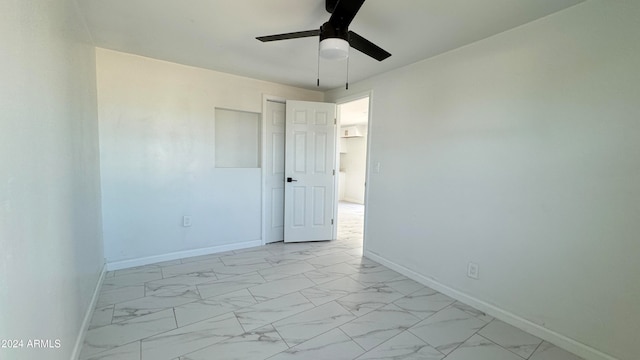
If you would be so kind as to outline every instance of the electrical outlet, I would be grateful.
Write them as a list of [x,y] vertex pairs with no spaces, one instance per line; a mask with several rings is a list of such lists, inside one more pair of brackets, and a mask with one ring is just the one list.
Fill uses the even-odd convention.
[[470,278],[478,280],[479,278],[479,265],[472,262],[468,262],[467,276]]
[[189,216],[183,216],[183,227],[190,227],[192,223],[191,222],[191,217]]

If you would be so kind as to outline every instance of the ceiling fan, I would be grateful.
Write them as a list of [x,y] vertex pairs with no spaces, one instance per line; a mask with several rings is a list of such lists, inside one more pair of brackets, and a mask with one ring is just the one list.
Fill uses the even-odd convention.
[[265,42],[317,36],[320,36],[319,55],[328,59],[341,59],[348,58],[348,54],[349,46],[379,61],[388,58],[391,54],[358,34],[348,29],[349,25],[352,21],[363,4],[365,0],[326,0],[325,5],[326,10],[332,14],[329,20],[322,25],[319,29],[257,37],[256,39]]

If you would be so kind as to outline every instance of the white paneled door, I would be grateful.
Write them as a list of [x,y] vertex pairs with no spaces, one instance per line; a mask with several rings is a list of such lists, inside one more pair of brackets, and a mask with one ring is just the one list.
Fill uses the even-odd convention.
[[266,119],[265,123],[266,139],[265,150],[266,148],[265,167],[265,224],[266,228],[265,237],[265,243],[270,243],[284,240],[284,220],[285,160],[285,104],[280,102],[266,101]]
[[284,238],[285,242],[333,240],[334,234],[335,188],[336,138],[336,127],[335,122],[336,108],[335,104],[297,101],[286,101],[285,154],[285,183]]

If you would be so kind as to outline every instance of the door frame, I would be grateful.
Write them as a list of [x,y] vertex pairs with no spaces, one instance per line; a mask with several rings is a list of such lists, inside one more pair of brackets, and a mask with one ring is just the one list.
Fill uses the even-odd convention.
[[[261,209],[261,244],[265,246],[266,242],[266,210],[266,170],[264,166],[267,154],[266,147],[266,109],[267,101],[272,101],[286,103],[286,98],[279,96],[264,94],[262,96],[262,116],[261,137],[262,141],[261,168],[261,190],[262,194]],[[352,94],[348,96],[337,98],[334,102],[337,108],[340,105],[367,97],[369,98],[369,105],[367,131],[366,167],[365,180],[366,184],[370,184],[370,157],[372,126],[372,107],[374,95],[373,90],[369,90]],[[366,233],[368,218],[367,208],[369,200],[369,186],[365,186],[364,205],[363,242],[363,249],[366,250],[367,238]],[[340,142],[337,136],[341,123],[339,111],[336,110],[336,158],[334,162],[334,167],[339,173]],[[338,191],[335,191],[334,209],[333,211],[336,224],[333,231],[332,240],[337,240],[338,197],[339,197]],[[334,178],[334,188],[338,190],[339,183],[338,174]]]
[[[337,98],[335,101],[337,108],[337,124],[336,128],[339,130],[341,126],[340,112],[339,109],[340,105],[365,98],[369,97],[367,129],[367,136],[365,168],[365,183],[364,206],[363,233],[363,251],[367,250],[366,244],[367,234],[368,211],[367,210],[369,199],[369,194],[370,174],[371,170],[370,163],[370,156],[372,128],[372,118],[373,90],[369,90],[352,94],[352,95]],[[337,142],[336,159],[336,169],[340,169],[340,157],[339,138]],[[338,219],[338,205],[339,191],[336,191],[335,206],[335,218]],[[334,229],[334,239],[337,239],[337,226]],[[337,175],[335,187],[338,190],[339,183]],[[337,220],[336,225],[339,225]]]

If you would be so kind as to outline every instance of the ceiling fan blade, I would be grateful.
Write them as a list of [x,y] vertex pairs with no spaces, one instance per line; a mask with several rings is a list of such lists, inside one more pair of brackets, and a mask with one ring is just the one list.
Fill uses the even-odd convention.
[[330,23],[336,27],[342,27],[346,29],[352,21],[363,4],[365,0],[339,0],[329,20]]
[[379,61],[381,61],[391,56],[391,54],[363,37],[352,31],[349,31],[349,42],[350,46],[371,57]]
[[315,30],[311,30],[280,34],[264,36],[256,37],[256,39],[265,42],[283,40],[301,38],[305,37],[320,36],[320,29]]

